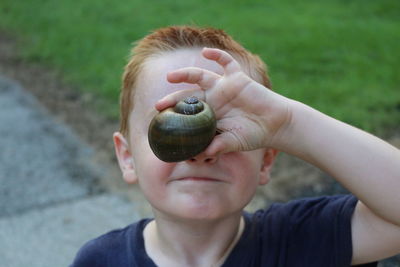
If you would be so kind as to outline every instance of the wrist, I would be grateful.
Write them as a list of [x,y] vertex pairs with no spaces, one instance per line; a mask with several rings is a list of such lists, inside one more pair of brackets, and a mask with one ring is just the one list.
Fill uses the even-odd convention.
[[301,138],[305,133],[303,132],[308,130],[310,126],[310,120],[312,120],[312,108],[300,102],[291,99],[287,99],[286,108],[286,114],[285,119],[271,140],[270,147],[277,149],[286,153],[293,154],[297,154],[301,149],[301,145],[302,143]]

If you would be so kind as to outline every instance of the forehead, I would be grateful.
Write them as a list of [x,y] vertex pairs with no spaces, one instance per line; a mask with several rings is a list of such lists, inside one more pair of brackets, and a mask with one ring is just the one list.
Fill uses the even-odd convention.
[[177,84],[169,83],[166,78],[167,73],[180,68],[189,67],[197,67],[202,68],[221,74],[223,73],[223,69],[216,62],[208,60],[201,56],[201,48],[193,48],[191,49],[181,49],[174,51],[163,52],[147,59],[144,63],[136,84],[134,104],[134,113],[139,112],[145,115],[144,113],[153,112],[153,114],[155,103],[164,96],[179,90],[186,89],[198,88],[197,85],[183,83]]

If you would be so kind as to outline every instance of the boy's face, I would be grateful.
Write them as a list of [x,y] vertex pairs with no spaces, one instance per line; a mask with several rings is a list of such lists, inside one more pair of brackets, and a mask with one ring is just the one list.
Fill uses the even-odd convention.
[[137,181],[147,199],[153,207],[155,214],[184,219],[217,219],[233,213],[240,213],[252,198],[258,185],[267,183],[269,179],[269,171],[275,155],[274,151],[264,149],[246,152],[234,152],[211,157],[201,154],[189,160],[176,163],[167,163],[160,160],[153,154],[148,142],[148,127],[151,120],[157,112],[154,107],[155,103],[164,96],[178,90],[194,88],[198,85],[180,84],[171,84],[166,79],[166,74],[170,71],[189,66],[194,66],[210,70],[222,75],[222,68],[214,62],[203,58],[200,49],[183,49],[164,53],[147,60],[137,82],[134,107],[129,120],[129,135],[127,140],[119,133],[115,134],[114,138],[118,159],[125,180],[132,183]]

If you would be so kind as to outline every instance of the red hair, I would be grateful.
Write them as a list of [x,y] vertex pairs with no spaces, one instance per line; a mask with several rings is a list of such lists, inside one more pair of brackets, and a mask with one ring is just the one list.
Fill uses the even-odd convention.
[[251,53],[244,48],[237,42],[222,30],[211,28],[204,28],[189,26],[172,26],[156,30],[136,43],[131,52],[131,57],[125,68],[123,76],[123,84],[120,99],[120,107],[121,119],[120,132],[126,136],[129,131],[128,123],[130,113],[133,109],[135,86],[142,67],[146,59],[155,54],[163,52],[176,50],[182,48],[191,48],[196,47],[201,48],[205,47],[218,48],[229,53],[241,64],[245,71],[250,77],[268,88],[271,88],[271,84],[267,74],[267,70],[266,66],[258,56]]

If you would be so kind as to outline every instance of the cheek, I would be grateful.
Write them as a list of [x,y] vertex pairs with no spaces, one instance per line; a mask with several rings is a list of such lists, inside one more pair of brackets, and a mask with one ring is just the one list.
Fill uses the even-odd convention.
[[145,145],[142,149],[139,150],[134,158],[135,166],[139,180],[139,181],[143,179],[150,180],[158,180],[161,182],[167,177],[168,177],[172,170],[174,164],[164,162],[158,159],[151,150],[149,146]]
[[137,131],[132,134],[130,138],[131,150],[134,159],[135,171],[140,181],[141,180],[146,177],[154,177],[158,176],[159,172],[163,172],[165,168],[166,163],[158,160],[152,151],[148,143],[147,134]]
[[146,136],[138,139],[132,138],[132,151],[134,156],[135,170],[139,181],[139,185],[144,189],[149,188],[153,188],[153,191],[160,189],[166,182],[172,171],[175,165],[174,163],[167,163],[160,160],[155,156],[150,147]]
[[228,153],[222,156],[225,157],[224,162],[226,163],[226,167],[230,168],[233,176],[241,183],[247,186],[252,187],[258,184],[259,177],[262,165],[262,158],[261,154],[256,151],[252,151],[250,152],[240,152]]
[[161,161],[157,158],[151,153],[145,153],[147,154],[142,156],[136,161],[137,167],[138,185],[148,201],[154,206],[157,202],[161,201],[167,197],[166,193],[166,189],[167,183],[175,164],[167,163]]

